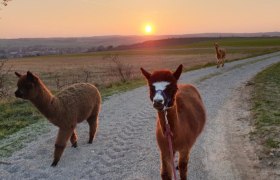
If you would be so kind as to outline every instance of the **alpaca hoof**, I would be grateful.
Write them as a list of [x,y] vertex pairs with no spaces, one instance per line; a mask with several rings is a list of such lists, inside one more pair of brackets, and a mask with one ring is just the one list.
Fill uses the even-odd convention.
[[92,144],[93,140],[90,140],[89,139],[88,144]]
[[77,142],[76,142],[72,144],[72,147],[77,148],[78,144],[77,146]]
[[224,67],[224,64],[221,66]]
[[51,167],[56,167],[58,163],[58,161],[53,161],[53,164],[52,162]]

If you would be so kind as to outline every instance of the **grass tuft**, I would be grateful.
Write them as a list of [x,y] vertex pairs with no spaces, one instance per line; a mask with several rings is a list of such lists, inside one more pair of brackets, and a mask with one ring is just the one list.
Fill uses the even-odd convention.
[[10,99],[10,100],[1,101],[0,104],[0,140],[11,134],[16,132],[20,129],[32,124],[36,123],[42,117],[40,114],[29,102],[21,100],[14,99]]
[[254,123],[256,128],[256,132],[252,135],[257,136],[265,140],[263,144],[266,148],[270,149],[275,148],[280,148],[280,78],[279,74],[280,70],[280,63],[277,63],[266,69],[257,75],[254,80],[255,84],[255,89],[253,95],[253,103]]

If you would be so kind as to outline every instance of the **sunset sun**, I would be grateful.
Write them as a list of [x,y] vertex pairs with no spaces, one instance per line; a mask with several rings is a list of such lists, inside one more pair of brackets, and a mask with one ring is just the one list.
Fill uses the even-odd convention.
[[148,24],[148,25],[145,26],[145,32],[146,34],[150,34],[154,31],[153,30],[152,26]]

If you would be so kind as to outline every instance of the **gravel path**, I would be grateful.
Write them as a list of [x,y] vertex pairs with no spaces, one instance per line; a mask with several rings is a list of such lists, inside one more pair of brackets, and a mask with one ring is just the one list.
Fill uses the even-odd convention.
[[[114,179],[118,180],[125,179],[160,179],[159,168],[160,170],[159,154],[156,143],[155,136],[155,111],[152,107],[147,94],[147,87],[141,87],[134,90],[120,94],[114,95],[104,102],[102,106],[102,111],[100,115],[99,127],[96,138],[92,145],[87,144],[88,134],[88,125],[85,123],[79,124],[78,129],[79,140],[78,142],[79,148],[71,148],[69,143],[57,167],[55,168],[50,167],[52,160],[55,138],[58,129],[52,126],[51,131],[42,135],[35,141],[28,143],[26,147],[16,153],[11,157],[4,159],[8,164],[0,163],[0,179],[94,179],[98,180],[103,179],[109,180]],[[207,123],[205,129],[192,150],[189,168],[189,179],[241,179],[242,171],[230,157],[232,152],[229,149],[227,136],[228,126],[226,125],[227,121],[228,101],[235,95],[234,91],[260,71],[273,63],[280,62],[280,52],[225,64],[224,68],[217,69],[213,67],[193,71],[183,74],[180,81],[183,83],[191,83],[197,86],[204,100],[207,112]]]

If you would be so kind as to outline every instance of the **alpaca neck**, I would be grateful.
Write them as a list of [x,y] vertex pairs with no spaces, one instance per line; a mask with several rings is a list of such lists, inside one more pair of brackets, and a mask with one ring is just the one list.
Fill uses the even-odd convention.
[[33,99],[31,99],[31,101],[44,116],[49,119],[50,118],[51,118],[55,115],[55,111],[56,109],[54,106],[54,101],[55,99],[53,95],[49,90],[44,84],[43,82],[39,80],[38,83],[38,95]]
[[[175,105],[173,106],[167,110],[167,119],[168,123],[170,126],[171,132],[172,132],[174,136],[176,136],[176,132],[178,132],[174,130],[178,128],[178,121],[177,110],[177,106]],[[158,115],[161,127],[163,131],[164,133],[166,129],[165,116],[165,112],[163,111],[158,111]]]
[[218,54],[219,56],[219,50],[218,46],[215,46],[217,56]]

